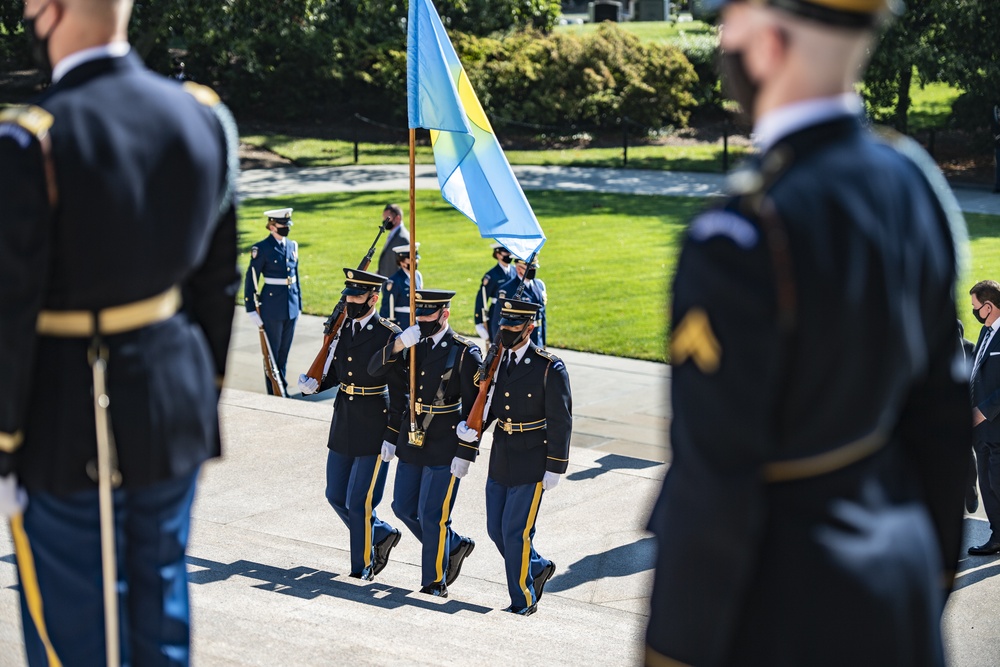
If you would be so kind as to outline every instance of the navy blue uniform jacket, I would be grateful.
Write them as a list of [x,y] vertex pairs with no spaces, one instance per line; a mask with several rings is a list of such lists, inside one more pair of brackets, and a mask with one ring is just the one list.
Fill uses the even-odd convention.
[[[547,294],[544,282],[536,278],[526,287],[520,296],[521,300],[541,305],[536,317],[535,328],[532,333],[532,342],[540,347],[546,347],[546,314]],[[513,298],[521,284],[521,280],[515,272],[512,278],[498,287],[498,300],[505,296]],[[501,317],[501,308],[493,308],[489,325],[491,340],[496,337]]]
[[907,144],[896,148],[872,136],[855,117],[844,116],[800,130],[782,140],[731,185],[747,184],[720,208],[697,216],[687,232],[673,287],[671,465],[650,522],[660,544],[647,642],[661,654],[688,664],[846,665],[851,664],[923,665],[943,662],[939,628],[944,596],[958,560],[971,430],[968,385],[957,327],[955,299],[956,247],[944,208]]
[[227,139],[214,99],[197,100],[177,82],[149,72],[135,54],[83,63],[51,87],[36,104],[54,116],[50,134],[59,204],[52,211],[45,196],[46,182],[39,143],[12,125],[0,126],[0,218],[4,239],[0,250],[0,387],[0,435],[23,433],[23,445],[12,454],[0,454],[0,473],[14,468],[27,489],[63,494],[94,487],[85,469],[96,453],[92,376],[88,361],[89,340],[37,336],[34,328],[40,310],[97,310],[152,297],[177,284],[183,289],[183,308],[175,317],[138,330],[106,337],[111,418],[124,486],[131,489],[187,473],[220,451],[217,404],[232,325],[232,309],[238,286],[235,211],[228,196]]
[[[336,396],[328,444],[328,448],[342,455],[354,457],[380,454],[383,440],[395,443],[405,399],[400,393],[400,386],[389,382],[389,393],[369,396],[351,395],[341,389]],[[362,387],[374,387],[388,384],[385,377],[375,377],[368,371],[369,363],[374,355],[378,354],[401,330],[386,319],[373,315],[355,337],[350,332],[354,320],[346,319],[326,376],[320,386],[320,391],[336,386],[340,383]]]
[[[458,423],[466,419],[478,393],[479,366],[483,363],[479,347],[472,341],[457,334],[449,328],[435,347],[429,351],[427,341],[421,341],[409,350],[416,349],[417,400],[425,405],[451,405],[461,401],[460,411],[433,415],[421,414],[416,416],[418,428],[425,431],[424,446],[419,448],[409,445],[409,351],[405,349],[395,356],[391,354],[395,336],[379,354],[371,358],[370,371],[374,376],[381,377],[399,385],[406,401],[400,421],[396,425],[399,429],[396,454],[402,461],[416,465],[441,466],[450,464],[455,455],[470,461],[475,460],[478,449],[460,442],[455,432]],[[443,398],[439,401],[435,401],[451,350],[457,350],[448,382],[444,384]]]
[[501,286],[517,275],[510,264],[507,269],[502,268],[498,262],[482,277],[481,284],[476,296],[474,319],[474,324],[485,324],[489,330],[495,303]]
[[273,236],[269,236],[251,247],[251,258],[244,280],[244,299],[247,312],[255,310],[253,295],[257,288],[253,276],[282,280],[286,284],[269,284],[261,283],[259,297],[261,319],[286,320],[297,318],[302,310],[301,290],[298,271],[298,243],[286,238],[284,248]]
[[[506,486],[515,486],[540,482],[546,472],[563,473],[567,470],[572,426],[572,399],[568,374],[562,360],[529,342],[529,349],[508,377],[501,361],[498,371],[488,414],[484,420],[484,431],[496,419],[498,423],[493,432],[493,441],[488,474],[491,479]],[[546,428],[522,432],[507,433],[501,429],[501,422],[525,423],[546,419]]]

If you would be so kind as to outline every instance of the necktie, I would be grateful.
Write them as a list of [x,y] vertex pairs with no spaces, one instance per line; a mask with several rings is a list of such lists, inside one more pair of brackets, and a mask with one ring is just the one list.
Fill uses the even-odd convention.
[[986,331],[981,343],[975,360],[971,376],[974,377],[985,355],[985,351],[990,343],[993,332],[993,327],[985,327]]
[[512,351],[508,351],[507,354],[506,371],[506,375],[509,376],[513,369],[516,365],[516,357]]

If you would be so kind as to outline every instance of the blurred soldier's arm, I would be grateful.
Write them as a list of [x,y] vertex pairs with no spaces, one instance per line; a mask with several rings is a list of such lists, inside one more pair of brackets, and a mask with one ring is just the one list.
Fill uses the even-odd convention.
[[0,246],[0,311],[0,380],[4,388],[0,400],[0,476],[11,473],[14,465],[13,454],[21,444],[27,401],[34,381],[47,379],[32,377],[37,339],[35,328],[49,274],[51,215],[41,143],[34,134],[15,122],[0,122],[0,231],[4,239]]

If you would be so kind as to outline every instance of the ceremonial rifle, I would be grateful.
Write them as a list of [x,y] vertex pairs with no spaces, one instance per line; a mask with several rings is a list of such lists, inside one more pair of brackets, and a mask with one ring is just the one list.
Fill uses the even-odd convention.
[[[485,407],[491,384],[500,362],[504,348],[500,340],[500,328],[492,342],[480,369],[480,378],[479,391],[466,421],[466,425],[481,435],[483,427]],[[533,279],[535,274],[534,259],[537,251],[528,259],[528,266],[515,294],[512,299],[520,300],[527,282]],[[499,297],[494,307],[500,307]]]
[[[321,384],[324,378],[327,358],[329,354],[329,349],[338,335],[343,325],[346,315],[345,297],[343,295],[324,324],[324,334],[322,346],[305,375]],[[371,262],[380,237],[386,231],[392,227],[391,219],[383,219],[376,237],[364,258],[356,269],[360,271],[366,271]]]
[[[259,336],[263,358],[264,370],[267,377],[271,385],[272,393],[283,398],[287,398],[288,396],[273,354],[270,344],[263,326],[259,326]],[[255,270],[251,268],[254,288],[254,293],[253,297],[256,313],[261,316],[259,295],[256,290],[257,284],[257,275]]]

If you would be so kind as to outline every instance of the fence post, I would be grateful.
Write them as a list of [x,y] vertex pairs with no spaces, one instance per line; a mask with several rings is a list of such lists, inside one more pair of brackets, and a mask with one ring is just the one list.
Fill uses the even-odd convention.
[[627,164],[628,156],[627,158],[628,146],[628,123],[629,119],[626,115],[622,120],[623,138],[623,168],[627,168]]
[[358,127],[358,121],[356,113],[352,119],[353,131],[353,138],[354,142],[353,151],[354,164],[358,164],[359,158],[359,150]]
[[728,114],[725,119],[723,138],[723,148],[722,165],[723,173],[728,173],[729,168],[728,143],[728,138],[730,127],[730,123]]

